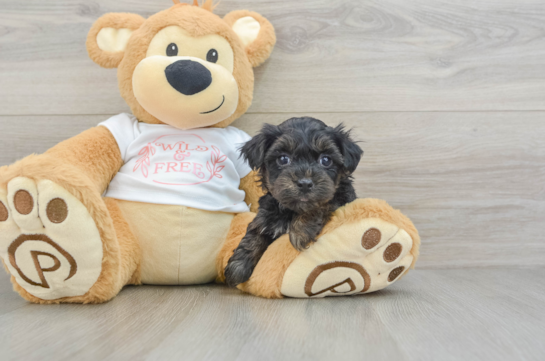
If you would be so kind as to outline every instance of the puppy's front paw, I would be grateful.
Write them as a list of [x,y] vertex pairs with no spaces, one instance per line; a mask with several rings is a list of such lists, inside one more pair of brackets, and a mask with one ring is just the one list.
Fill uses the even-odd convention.
[[226,284],[230,287],[235,287],[239,284],[246,282],[250,277],[253,271],[254,267],[250,260],[242,258],[237,257],[236,253],[229,261],[227,266],[225,269],[225,274]]
[[304,232],[297,232],[291,231],[289,234],[289,238],[291,243],[298,251],[302,251],[308,248],[309,248],[310,244],[314,242],[315,241],[314,237],[312,237],[306,233]]

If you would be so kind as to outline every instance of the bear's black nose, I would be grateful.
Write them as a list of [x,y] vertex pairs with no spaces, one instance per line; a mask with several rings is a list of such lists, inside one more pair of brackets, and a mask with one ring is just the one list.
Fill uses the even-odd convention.
[[211,74],[209,70],[199,62],[188,60],[179,60],[166,67],[165,72],[166,77],[170,85],[179,92],[185,95],[193,95],[206,89],[211,84],[212,80]]

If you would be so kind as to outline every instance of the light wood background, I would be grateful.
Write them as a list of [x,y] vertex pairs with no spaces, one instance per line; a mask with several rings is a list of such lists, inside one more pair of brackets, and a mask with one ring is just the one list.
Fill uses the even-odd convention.
[[[278,43],[269,61],[256,70],[256,87],[253,106],[235,125],[254,135],[264,122],[278,123],[295,115],[312,115],[333,125],[342,122],[351,127],[366,152],[355,175],[359,197],[381,197],[407,214],[415,223],[423,239],[419,268],[545,265],[545,243],[543,232],[545,214],[545,4],[542,0],[462,1],[425,0],[347,1],[334,0],[272,1],[222,1],[217,10],[217,14],[248,7],[267,16],[277,29]],[[148,16],[170,5],[168,0],[141,1],[137,0],[100,1],[32,0],[18,1],[0,0],[0,166],[35,152],[43,152],[56,143],[90,127],[112,115],[129,110],[118,92],[116,71],[99,68],[87,56],[84,39],[91,24],[103,13],[130,11]]]
[[[128,287],[108,304],[44,306],[28,304],[10,289],[7,274],[0,275],[0,360],[95,359],[318,360],[545,360],[545,277],[545,0],[252,0],[223,0],[216,11],[220,16],[231,10],[249,8],[266,16],[277,29],[278,42],[270,60],[256,70],[256,88],[252,108],[234,124],[252,135],[266,122],[279,123],[292,116],[312,115],[332,125],[343,122],[350,127],[366,152],[355,175],[358,196],[382,198],[411,217],[423,239],[418,269],[387,289],[367,296],[318,300],[265,300],[216,285],[185,287]],[[85,50],[85,37],[92,23],[104,13],[133,11],[146,17],[171,5],[169,0],[0,0],[0,165],[9,164],[33,152],[41,152],[115,114],[129,110],[119,95],[115,70],[105,70],[92,63]]]

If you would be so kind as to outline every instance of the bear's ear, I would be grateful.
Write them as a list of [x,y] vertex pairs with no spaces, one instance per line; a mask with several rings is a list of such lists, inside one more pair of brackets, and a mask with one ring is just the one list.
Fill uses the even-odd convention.
[[99,65],[105,68],[113,68],[117,67],[123,58],[127,43],[133,31],[139,28],[146,19],[136,14],[124,13],[108,13],[99,18],[93,25],[88,33],[86,45],[90,58]]
[[255,67],[261,64],[270,56],[276,41],[275,31],[271,23],[261,15],[257,13],[245,10],[239,10],[228,13],[224,18],[241,40],[251,65]]

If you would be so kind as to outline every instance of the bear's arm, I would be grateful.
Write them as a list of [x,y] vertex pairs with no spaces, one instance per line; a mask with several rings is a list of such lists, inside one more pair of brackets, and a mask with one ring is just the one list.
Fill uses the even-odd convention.
[[260,198],[264,193],[259,181],[259,177],[257,176],[257,172],[252,170],[248,175],[241,179],[239,188],[245,192],[245,203],[249,204],[251,212],[257,212],[258,206],[258,202]]
[[60,143],[48,150],[45,154],[54,158],[57,162],[67,164],[75,167],[89,178],[96,186],[98,192],[103,193],[114,176],[124,163],[117,143],[113,135],[106,127],[98,126],[85,131],[71,138]]

